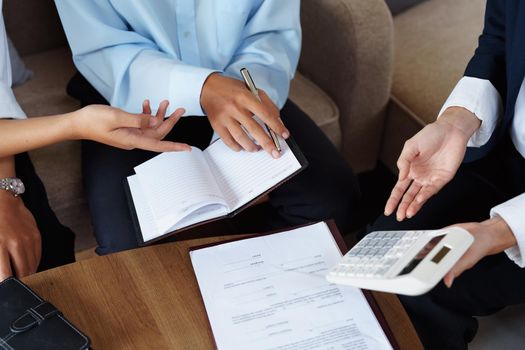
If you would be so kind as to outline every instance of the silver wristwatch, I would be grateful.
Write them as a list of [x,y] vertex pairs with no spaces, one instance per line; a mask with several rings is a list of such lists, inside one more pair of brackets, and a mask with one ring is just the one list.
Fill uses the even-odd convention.
[[5,190],[9,192],[14,196],[17,197],[25,192],[25,187],[22,181],[18,178],[3,178],[5,179],[0,179],[0,189]]

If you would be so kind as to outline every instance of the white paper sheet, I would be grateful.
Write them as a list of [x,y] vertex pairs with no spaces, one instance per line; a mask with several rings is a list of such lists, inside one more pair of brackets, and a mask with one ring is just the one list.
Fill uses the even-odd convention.
[[137,175],[132,175],[127,178],[130,190],[132,194],[134,205],[142,236],[145,243],[173,231],[198,223],[226,215],[228,210],[225,206],[218,204],[205,206],[194,211],[186,217],[179,221],[173,226],[166,230],[162,230],[157,227],[153,213],[144,194]]
[[274,159],[263,150],[253,153],[244,151],[238,152],[233,152],[221,141],[216,142],[208,147],[203,153],[205,156],[215,178],[231,211],[235,210],[256,198],[266,191],[287,178],[301,168],[301,165],[284,139],[281,139],[281,144],[282,150],[280,158]]
[[147,202],[159,232],[166,232],[181,220],[187,217],[197,209],[214,204],[220,204],[227,207],[222,195],[201,151],[193,146],[192,152],[169,152],[163,153],[141,164],[134,168],[141,187],[143,195]]
[[314,350],[321,349],[342,350],[391,349],[389,342],[361,291],[351,287],[334,285],[326,281],[325,276],[329,269],[340,260],[341,254],[333,237],[325,223],[320,223],[291,231],[228,243],[191,252],[191,258],[217,345],[219,349]]

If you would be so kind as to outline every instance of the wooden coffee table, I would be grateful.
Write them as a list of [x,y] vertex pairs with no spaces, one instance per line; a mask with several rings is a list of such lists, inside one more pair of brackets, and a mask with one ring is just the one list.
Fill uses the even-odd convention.
[[[205,310],[193,271],[188,252],[189,248],[243,236],[223,236],[190,240],[148,247],[90,259],[33,275],[22,280],[34,290],[61,310],[70,320],[90,337],[93,349],[213,349],[214,345]],[[406,313],[396,296],[382,293],[373,293],[401,349],[422,349],[421,344]]]

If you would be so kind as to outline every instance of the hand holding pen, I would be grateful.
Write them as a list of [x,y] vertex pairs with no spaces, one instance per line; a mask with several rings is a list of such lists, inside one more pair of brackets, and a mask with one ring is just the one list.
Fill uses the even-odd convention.
[[[247,68],[243,68],[240,70],[241,76],[242,76],[247,87],[250,91],[258,100],[258,101],[262,103],[262,101],[259,95],[259,92]],[[279,140],[277,136],[273,130],[265,123],[265,127],[271,138],[278,152],[281,152],[281,148]]]
[[262,148],[274,158],[280,157],[280,153],[268,132],[252,117],[255,115],[277,134],[285,139],[289,137],[289,132],[283,124],[280,118],[280,111],[270,99],[263,90],[258,90],[260,100],[249,90],[243,82],[237,79],[226,77],[219,73],[214,73],[208,77],[202,88],[200,102],[213,128],[228,147],[235,151],[245,150],[251,152],[255,152]]

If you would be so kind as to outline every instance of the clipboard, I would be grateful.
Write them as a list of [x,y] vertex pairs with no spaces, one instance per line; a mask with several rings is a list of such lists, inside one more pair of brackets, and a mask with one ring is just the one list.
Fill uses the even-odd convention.
[[226,215],[207,220],[202,221],[182,228],[162,235],[148,241],[144,241],[136,209],[129,184],[126,178],[123,180],[123,184],[126,197],[136,238],[140,247],[154,243],[171,236],[179,234],[183,232],[202,225],[224,219],[232,218],[272,191],[300,173],[308,167],[308,165],[310,164],[291,135],[287,140],[285,140],[289,148],[292,152],[301,166],[299,169],[289,176],[268,189],[255,198],[233,211]]
[[[367,290],[361,290],[365,297],[377,320],[393,349],[397,350],[401,349],[384,315],[371,291]],[[189,253],[197,250],[211,247],[242,240],[266,236],[312,225],[313,223],[306,224],[290,228],[272,231],[264,233],[255,234],[249,237],[236,238],[227,240],[220,242],[192,247],[189,248]],[[343,255],[349,250],[337,226],[333,220],[327,220],[326,223],[339,249]],[[208,317],[208,328],[213,338],[213,331]],[[203,301],[202,294],[200,299],[205,310],[204,300]],[[196,275],[194,274],[195,281],[198,284]],[[217,350],[217,346],[214,338],[213,341]]]

